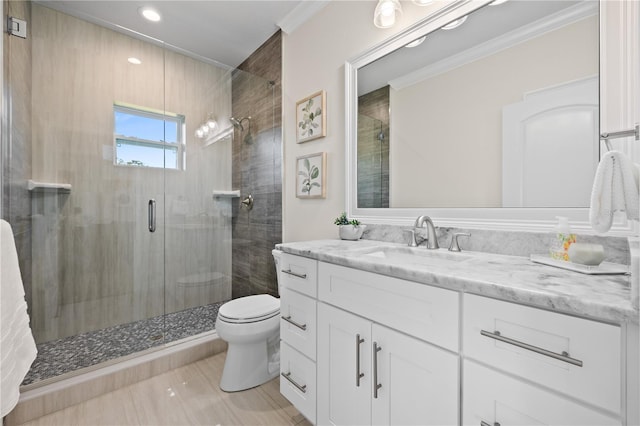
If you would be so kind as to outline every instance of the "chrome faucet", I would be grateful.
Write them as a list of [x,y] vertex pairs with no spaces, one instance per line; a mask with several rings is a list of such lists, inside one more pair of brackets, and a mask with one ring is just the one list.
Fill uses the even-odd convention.
[[427,249],[438,249],[439,247],[435,230],[435,227],[432,221],[429,217],[425,215],[420,215],[416,220],[414,226],[414,234],[415,232],[415,228],[420,228],[424,227],[425,222],[427,226]]

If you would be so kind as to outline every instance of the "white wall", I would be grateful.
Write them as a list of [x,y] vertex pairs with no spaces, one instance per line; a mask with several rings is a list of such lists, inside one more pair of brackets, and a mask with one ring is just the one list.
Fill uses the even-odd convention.
[[[391,207],[502,207],[502,107],[522,100],[525,93],[592,76],[598,73],[598,18],[593,16],[473,62],[402,89],[391,91],[390,180]],[[440,182],[442,176],[447,176],[447,183],[435,185],[424,185],[428,182]],[[416,170],[420,170],[420,179],[416,179]]]
[[[290,34],[285,34],[283,38],[283,134],[284,140],[283,173],[283,242],[337,237],[337,228],[332,222],[345,208],[345,133],[344,62],[367,49],[374,46],[418,21],[450,2],[440,1],[426,7],[421,7],[407,1],[402,1],[403,15],[392,29],[378,29],[373,24],[373,14],[377,1],[332,1],[312,18]],[[327,136],[304,144],[296,144],[295,106],[297,101],[321,89],[327,92]],[[317,152],[327,152],[327,199],[296,199],[295,194],[295,157]]]

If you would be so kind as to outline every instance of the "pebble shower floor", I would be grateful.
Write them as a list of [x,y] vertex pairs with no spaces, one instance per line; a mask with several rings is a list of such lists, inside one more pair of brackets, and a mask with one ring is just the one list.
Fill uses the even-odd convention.
[[219,308],[225,301],[193,308],[144,320],[129,323],[42,343],[37,345],[38,355],[22,384],[26,385],[127,355],[214,329]]

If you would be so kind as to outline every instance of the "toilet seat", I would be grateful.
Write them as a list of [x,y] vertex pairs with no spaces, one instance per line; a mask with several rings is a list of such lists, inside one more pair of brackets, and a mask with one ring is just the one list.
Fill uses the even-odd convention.
[[243,297],[227,302],[220,307],[218,314],[218,319],[225,322],[232,323],[249,323],[262,321],[273,317],[279,314],[280,310],[280,300],[268,294],[262,294]]

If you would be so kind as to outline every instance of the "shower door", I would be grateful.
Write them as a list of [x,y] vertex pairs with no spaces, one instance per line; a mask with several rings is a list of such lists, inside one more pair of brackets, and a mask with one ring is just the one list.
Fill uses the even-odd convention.
[[[165,124],[165,50],[162,46],[129,37],[36,4],[31,3],[31,32],[31,110],[32,180],[40,182],[71,185],[70,192],[31,192],[33,235],[32,294],[31,309],[33,330],[39,343],[81,334],[99,332],[98,340],[114,338],[123,345],[104,345],[94,348],[98,354],[110,351],[127,352],[146,348],[162,340],[162,316],[164,312],[164,242],[163,221],[165,158],[172,154],[167,136],[170,126]],[[155,200],[156,212],[155,233],[149,230],[149,200]],[[137,64],[128,61],[134,56],[142,62]],[[154,319],[143,326],[136,321]],[[124,324],[137,324],[125,329]]]

